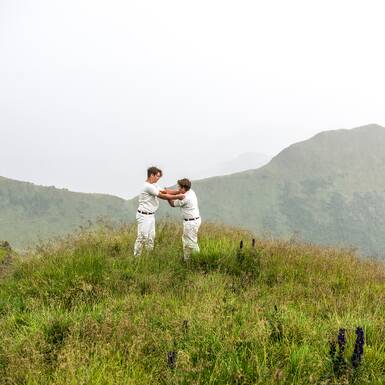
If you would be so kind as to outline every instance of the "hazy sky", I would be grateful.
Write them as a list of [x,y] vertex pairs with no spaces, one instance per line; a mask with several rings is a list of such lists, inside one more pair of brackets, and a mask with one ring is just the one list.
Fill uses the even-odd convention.
[[383,45],[385,30],[383,1],[325,0],[242,1],[94,0],[0,0],[0,175],[32,182],[90,192],[106,192],[128,197],[139,190],[147,165],[158,164],[166,170],[164,184],[170,184],[176,177],[187,176],[248,151],[254,151],[273,155],[291,143],[308,138],[322,130],[353,127],[373,122],[385,125],[385,56]]

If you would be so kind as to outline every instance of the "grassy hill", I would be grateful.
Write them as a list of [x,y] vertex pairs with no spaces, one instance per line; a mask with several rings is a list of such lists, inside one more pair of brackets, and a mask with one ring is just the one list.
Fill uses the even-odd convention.
[[44,187],[0,177],[0,240],[8,240],[13,246],[24,247],[40,239],[46,239],[55,235],[61,235],[72,231],[81,225],[87,226],[90,221],[94,222],[101,218],[112,218],[117,221],[127,220],[127,213],[126,209],[129,203],[117,197],[99,194],[87,194],[71,192],[67,190],[53,187]]
[[385,128],[375,125],[371,125],[350,130],[340,130],[323,132],[308,140],[293,145],[284,150],[267,165],[259,169],[226,176],[211,178],[194,183],[194,188],[198,195],[203,218],[244,227],[259,233],[267,233],[281,237],[289,237],[295,233],[305,240],[321,244],[358,247],[364,254],[385,257],[385,157]]
[[[357,260],[350,252],[316,247],[298,243],[261,239],[251,248],[251,235],[243,231],[205,224],[201,232],[201,255],[194,257],[189,265],[181,263],[180,225],[164,222],[159,225],[156,248],[153,254],[134,259],[132,252],[136,228],[125,227],[115,231],[104,228],[81,232],[59,242],[42,247],[21,260],[14,256],[13,263],[0,278],[0,384],[104,384],[166,385],[195,384],[361,384],[385,384],[384,306],[385,294],[385,265]],[[355,369],[351,363],[357,326],[363,327],[365,340],[363,360]],[[337,336],[341,328],[346,330],[346,346],[342,333],[340,339],[344,353],[339,355]],[[240,238],[246,242],[242,252],[238,249]]]

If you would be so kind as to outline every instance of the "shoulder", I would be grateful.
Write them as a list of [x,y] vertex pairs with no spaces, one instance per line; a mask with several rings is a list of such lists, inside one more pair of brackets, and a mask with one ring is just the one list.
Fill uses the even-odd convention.
[[148,193],[152,195],[158,195],[159,193],[159,189],[156,185],[145,182],[143,189],[143,191]]

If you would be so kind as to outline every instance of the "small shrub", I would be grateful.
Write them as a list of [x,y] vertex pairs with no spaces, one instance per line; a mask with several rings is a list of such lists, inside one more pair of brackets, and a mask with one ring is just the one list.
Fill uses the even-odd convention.
[[58,318],[50,321],[44,328],[43,331],[45,339],[46,344],[46,348],[44,352],[45,357],[47,362],[51,364],[56,363],[59,352],[62,347],[69,332],[69,326],[70,324],[68,320]]
[[268,317],[268,321],[270,328],[270,339],[274,342],[281,342],[284,336],[284,329],[283,324],[284,324],[282,316],[282,312],[278,310],[278,308],[275,304],[274,309],[274,310],[269,313]]

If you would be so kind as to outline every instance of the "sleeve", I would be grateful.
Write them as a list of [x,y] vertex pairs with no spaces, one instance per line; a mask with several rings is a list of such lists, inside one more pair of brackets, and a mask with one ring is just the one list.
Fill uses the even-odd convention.
[[174,207],[183,207],[185,203],[185,199],[183,200],[177,200],[179,199],[173,201],[174,205]]
[[145,189],[145,193],[146,192],[151,195],[156,196],[158,196],[160,191],[159,188],[158,188],[154,185],[148,184],[150,185],[146,185]]

